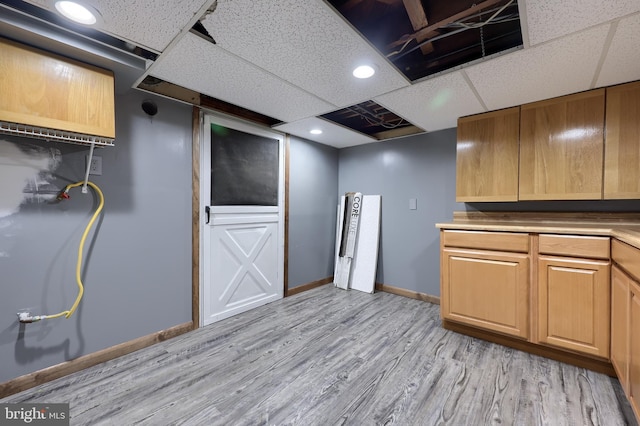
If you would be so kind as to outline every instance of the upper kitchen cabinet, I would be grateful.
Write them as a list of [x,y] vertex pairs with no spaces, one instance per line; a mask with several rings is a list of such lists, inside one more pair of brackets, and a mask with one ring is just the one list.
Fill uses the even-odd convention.
[[459,118],[457,130],[456,193],[456,202],[513,201],[518,201],[518,147],[520,106],[497,111]]
[[640,144],[640,81],[607,88],[606,117],[605,167],[604,172],[604,199],[640,199]]
[[521,106],[520,123],[520,155],[519,200],[562,200],[601,199],[603,191],[603,163],[604,141],[605,89],[598,89],[580,93],[528,104]]
[[92,141],[101,137],[111,143],[115,135],[115,119],[114,76],[112,72],[0,38],[0,120],[3,125],[19,134],[24,131],[35,137],[44,134],[57,140]]

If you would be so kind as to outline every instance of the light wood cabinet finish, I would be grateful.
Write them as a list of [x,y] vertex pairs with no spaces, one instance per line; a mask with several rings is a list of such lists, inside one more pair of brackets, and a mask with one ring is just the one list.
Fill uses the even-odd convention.
[[543,234],[539,236],[539,253],[544,254],[574,257],[580,257],[602,259],[610,259],[610,240],[608,237],[565,235],[547,234]]
[[560,200],[583,199],[601,199],[603,188],[603,155],[604,143],[603,136],[605,100],[605,89],[599,89],[521,106],[519,196],[519,200]]
[[628,273],[635,279],[640,281],[640,250],[617,240],[613,240],[611,244],[612,252],[611,258],[616,263],[624,270]]
[[576,259],[547,256],[540,256],[538,262],[538,300],[538,337],[540,342],[593,355],[607,358],[609,354],[610,336],[610,306],[609,261]]
[[456,182],[456,202],[501,201],[518,201],[518,154],[519,124],[519,107],[506,109],[462,118],[458,119],[457,136]]
[[25,46],[0,38],[0,107],[0,120],[9,122],[109,138],[115,138],[115,117],[114,78],[112,72],[104,70]]
[[525,252],[529,252],[529,235],[525,233],[491,232],[470,231],[445,230],[442,234],[443,241],[445,246],[450,247],[467,248],[502,251]]
[[611,356],[612,363],[634,411],[636,418],[640,418],[640,279],[640,250],[615,240],[612,243],[612,260],[616,263],[612,269]]
[[629,282],[631,295],[629,318],[629,399],[637,419],[640,418],[640,285],[636,282],[632,280]]
[[529,256],[525,254],[444,248],[442,255],[441,311],[443,318],[522,338],[528,338],[528,298]]
[[611,361],[626,395],[629,395],[629,378],[628,374],[629,356],[629,329],[630,293],[630,280],[626,274],[616,266],[612,266],[611,279]]
[[604,178],[604,199],[640,199],[640,81],[606,88],[606,132]]

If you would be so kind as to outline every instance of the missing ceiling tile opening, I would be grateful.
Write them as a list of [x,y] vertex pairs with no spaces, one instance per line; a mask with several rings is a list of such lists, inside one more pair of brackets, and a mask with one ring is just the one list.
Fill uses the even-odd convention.
[[438,0],[434,1],[412,0],[326,0],[340,14],[410,80],[414,81],[477,61],[522,46],[522,37],[517,0],[487,0],[480,2],[473,0]]
[[406,120],[371,100],[322,115],[321,117],[345,127],[380,140],[420,133],[424,131]]

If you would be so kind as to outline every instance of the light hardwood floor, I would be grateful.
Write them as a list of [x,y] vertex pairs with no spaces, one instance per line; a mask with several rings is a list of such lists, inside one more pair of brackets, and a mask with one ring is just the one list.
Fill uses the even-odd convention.
[[618,425],[635,424],[617,379],[445,330],[440,325],[439,306],[387,293],[368,294],[342,290],[326,285],[285,299],[1,400],[0,402],[70,402],[72,425],[98,424],[119,425],[389,425],[488,425]]

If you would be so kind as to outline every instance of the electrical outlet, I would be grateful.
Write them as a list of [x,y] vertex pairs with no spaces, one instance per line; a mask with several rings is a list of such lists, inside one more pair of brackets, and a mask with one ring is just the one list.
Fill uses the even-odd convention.
[[[92,158],[91,163],[89,166],[89,174],[92,175],[102,175],[102,158],[99,156],[94,155]],[[89,160],[89,156],[86,156],[86,161],[88,164]]]

